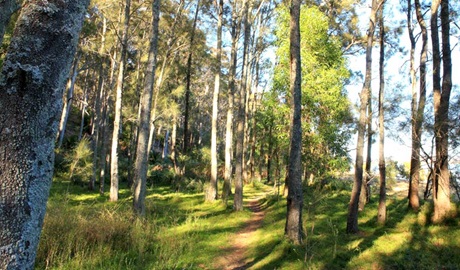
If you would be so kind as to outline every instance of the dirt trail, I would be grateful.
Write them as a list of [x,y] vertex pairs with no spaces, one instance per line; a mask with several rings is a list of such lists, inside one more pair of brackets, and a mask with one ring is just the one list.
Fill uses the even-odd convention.
[[249,246],[253,240],[251,239],[255,233],[262,225],[265,214],[261,206],[259,197],[250,201],[248,207],[253,212],[251,217],[246,223],[242,229],[235,234],[231,243],[226,247],[222,247],[225,253],[223,257],[219,258],[213,268],[215,269],[236,270],[240,270],[247,269],[250,265],[252,261],[248,261],[247,254],[246,254]]

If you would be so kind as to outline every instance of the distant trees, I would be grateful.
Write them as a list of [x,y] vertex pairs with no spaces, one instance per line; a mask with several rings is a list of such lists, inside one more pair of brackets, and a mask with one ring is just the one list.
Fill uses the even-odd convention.
[[[55,139],[66,78],[70,70],[88,1],[87,0],[75,1],[62,0],[58,1],[37,1],[31,0],[23,7],[0,75],[0,120],[1,124],[0,139],[0,181],[2,185],[0,197],[0,269],[33,269],[39,237],[43,222],[53,171]],[[0,25],[4,26],[5,20],[1,20]],[[3,5],[13,1],[2,1]],[[1,12],[6,10],[4,5]]]

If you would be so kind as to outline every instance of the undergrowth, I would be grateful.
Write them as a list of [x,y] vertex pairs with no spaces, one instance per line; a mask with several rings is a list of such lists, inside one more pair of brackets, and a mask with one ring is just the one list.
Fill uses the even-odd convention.
[[[36,263],[36,269],[217,269],[216,260],[230,252],[226,248],[251,215],[249,210],[236,213],[220,202],[203,203],[204,193],[180,193],[170,186],[151,186],[146,199],[147,213],[145,219],[138,221],[132,215],[130,191],[127,187],[120,191],[120,199],[117,203],[109,202],[107,196],[100,196],[90,192],[78,185],[73,185],[65,180],[53,184]],[[446,226],[431,225],[429,219],[431,208],[429,203],[423,204],[420,213],[408,212],[406,199],[389,196],[387,203],[388,220],[385,226],[377,225],[377,198],[373,199],[360,214],[359,222],[361,234],[348,236],[345,232],[349,189],[342,183],[332,183],[325,187],[306,187],[304,199],[304,243],[299,246],[291,245],[283,236],[286,213],[286,199],[275,194],[271,187],[259,183],[245,186],[245,199],[264,196],[261,200],[265,215],[262,227],[257,230],[246,252],[247,260],[245,268],[252,269],[460,269],[460,240],[459,218],[453,219]]]

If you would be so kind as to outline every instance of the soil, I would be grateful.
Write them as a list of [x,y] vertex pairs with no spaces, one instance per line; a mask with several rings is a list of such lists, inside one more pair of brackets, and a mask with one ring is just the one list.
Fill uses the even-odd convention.
[[230,245],[225,247],[221,247],[225,254],[223,257],[219,258],[214,267],[214,269],[234,270],[240,270],[249,268],[252,263],[248,258],[247,254],[248,248],[252,241],[253,236],[255,233],[262,225],[265,214],[258,199],[254,199],[249,202],[248,208],[253,212],[251,217],[245,224],[241,230],[236,233]]

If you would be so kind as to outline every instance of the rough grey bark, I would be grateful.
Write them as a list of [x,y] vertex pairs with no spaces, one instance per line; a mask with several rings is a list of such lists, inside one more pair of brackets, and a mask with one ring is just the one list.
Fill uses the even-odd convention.
[[[435,121],[434,125],[436,148],[436,153],[435,172],[433,184],[433,195],[434,209],[432,221],[436,223],[444,221],[449,214],[451,208],[450,197],[450,174],[448,166],[448,137],[449,125],[448,121],[449,103],[452,86],[452,67],[450,43],[449,0],[433,0],[432,8],[431,21],[433,52],[433,81],[434,103],[434,109]],[[437,22],[437,16],[439,5],[441,6],[441,10],[440,14],[441,20],[442,44],[442,68],[443,74],[441,87],[440,82],[441,55],[439,51],[439,42]]]
[[143,89],[141,94],[139,127],[137,144],[134,177],[134,183],[133,187],[134,191],[133,205],[134,213],[140,216],[145,216],[145,205],[146,187],[148,164],[149,151],[148,147],[149,135],[150,121],[154,83],[155,79],[155,72],[157,55],[158,41],[158,29],[160,6],[160,0],[155,0],[152,4],[152,30],[150,40],[150,45],[148,57],[147,68],[145,75],[145,80]]
[[[413,57],[415,46],[415,38],[410,28],[409,30],[411,45],[411,75],[413,87],[412,100],[412,146],[409,185],[409,192],[408,196],[409,202],[409,207],[415,211],[418,211],[420,205],[419,200],[419,192],[420,170],[421,166],[420,155],[422,132],[422,124],[424,120],[424,113],[426,98],[426,76],[427,56],[428,34],[427,27],[423,15],[420,2],[419,0],[415,0],[415,10],[418,23],[421,29],[422,46],[421,48],[419,70],[419,91],[418,96],[415,87],[415,83],[416,77]],[[410,19],[410,15],[411,5],[409,0],[408,13],[408,22]]]
[[[243,185],[244,163],[244,138],[245,120],[246,88],[246,82],[245,78],[242,78],[240,87],[239,92],[238,101],[237,118],[236,133],[235,162],[235,186],[234,203],[233,207],[235,211],[239,211],[243,210]],[[244,0],[243,6],[244,10],[243,20],[244,34],[242,62],[243,64],[242,74],[246,74],[246,69],[248,68],[246,59],[247,55],[247,51],[249,43],[249,31],[247,31],[249,24],[248,18],[249,6],[248,0]]]
[[18,10],[22,1],[16,0],[4,0],[0,1],[0,47],[3,41],[3,37],[5,33],[6,27],[7,27],[10,20],[12,14]]
[[385,37],[383,14],[383,5],[379,15],[380,41],[379,73],[380,80],[379,93],[379,101],[378,103],[379,107],[378,112],[379,110],[379,174],[380,178],[379,201],[377,219],[378,224],[384,224],[386,221],[386,169],[384,149],[384,140],[385,136],[384,131],[384,96],[385,82],[384,71],[385,49],[384,45]]
[[368,98],[370,94],[372,67],[372,54],[373,40],[376,21],[376,14],[384,0],[372,0],[372,4],[370,16],[366,48],[366,69],[365,78],[360,96],[360,112],[358,126],[358,133],[356,154],[354,183],[353,185],[351,197],[348,208],[347,226],[346,233],[358,233],[359,230],[358,225],[358,205],[363,177],[363,160],[364,140],[366,120],[366,111],[368,104]]
[[129,24],[130,20],[130,10],[131,0],[126,0],[125,7],[123,28],[122,32],[121,51],[121,55],[119,65],[117,80],[116,94],[115,111],[115,117],[113,127],[112,141],[111,156],[111,178],[110,197],[110,201],[117,201],[119,188],[118,186],[119,182],[118,165],[118,145],[120,130],[121,118],[122,96],[123,87],[124,79],[124,70],[127,51],[128,33]]
[[218,166],[217,143],[217,130],[218,106],[220,87],[221,62],[222,48],[222,30],[223,8],[223,0],[219,0],[217,8],[218,12],[217,35],[217,47],[216,60],[217,64],[215,78],[213,96],[212,126],[211,135],[211,176],[209,188],[206,194],[206,201],[213,201],[217,199],[218,189],[217,174],[218,176]]
[[300,12],[301,0],[291,0],[290,17],[290,90],[292,98],[291,105],[291,114],[292,114],[289,164],[287,182],[288,187],[287,206],[287,212],[285,230],[285,235],[296,244],[302,243],[303,232],[302,219],[303,195],[301,181],[302,172],[301,165],[302,132],[301,123],[301,63],[300,40]]
[[46,1],[31,0],[24,6],[17,23],[15,33],[5,60],[0,78],[0,180],[1,184],[0,199],[0,269],[33,269],[38,244],[46,207],[53,170],[55,139],[66,79],[73,60],[84,15],[89,1],[53,0]]

